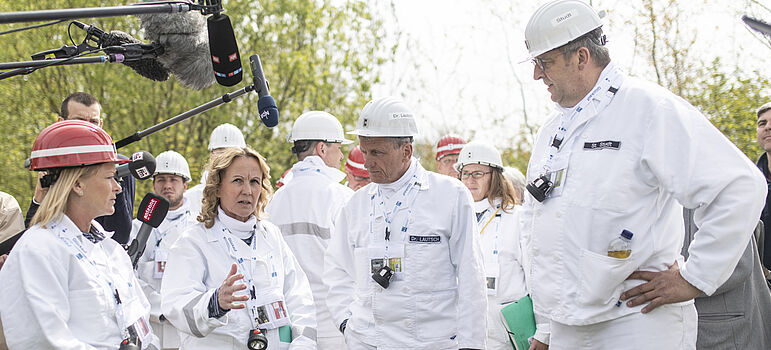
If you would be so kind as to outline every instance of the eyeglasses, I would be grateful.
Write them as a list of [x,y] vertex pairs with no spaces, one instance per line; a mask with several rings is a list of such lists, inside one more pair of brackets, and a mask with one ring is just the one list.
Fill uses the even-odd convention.
[[479,179],[486,175],[491,173],[492,171],[487,172],[479,171],[476,171],[472,172],[462,172],[460,176],[462,180],[463,179],[467,178],[470,176],[474,179]]

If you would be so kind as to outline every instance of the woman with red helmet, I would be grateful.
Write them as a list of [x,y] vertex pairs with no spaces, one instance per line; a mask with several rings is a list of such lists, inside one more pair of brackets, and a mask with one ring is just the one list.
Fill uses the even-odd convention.
[[0,309],[9,349],[109,348],[134,349],[146,348],[158,340],[150,331],[148,320],[150,306],[137,281],[128,255],[118,243],[106,238],[112,232],[105,232],[93,218],[113,214],[115,197],[121,188],[114,178],[116,164],[127,162],[118,158],[111,137],[98,126],[79,120],[68,120],[55,123],[42,131],[35,140],[31,156],[31,170],[46,170],[48,174],[41,179],[50,189],[31,222],[31,226],[14,247],[0,274]]

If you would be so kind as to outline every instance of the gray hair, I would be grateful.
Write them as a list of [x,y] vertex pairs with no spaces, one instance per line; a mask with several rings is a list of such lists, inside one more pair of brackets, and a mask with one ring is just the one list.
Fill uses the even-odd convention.
[[757,113],[757,118],[760,118],[760,115],[770,110],[771,110],[771,102],[767,102],[760,107],[758,109],[756,115]]
[[577,51],[582,47],[586,47],[597,66],[604,67],[610,63],[609,51],[605,45],[606,40],[601,27],[599,27],[591,31],[558,48],[559,51],[565,56],[573,53]]

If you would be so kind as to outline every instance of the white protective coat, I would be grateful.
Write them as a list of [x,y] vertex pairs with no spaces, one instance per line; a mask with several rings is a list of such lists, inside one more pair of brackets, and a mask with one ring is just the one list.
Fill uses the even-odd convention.
[[[525,272],[522,266],[522,253],[520,241],[519,205],[507,211],[497,209],[502,201],[498,199],[494,208],[486,198],[474,203],[475,213],[484,213],[479,219],[477,225],[480,231],[479,237],[485,269],[485,277],[497,277],[497,287],[494,292],[488,289],[487,349],[511,349],[511,344],[501,316],[501,309],[509,304],[518,300],[528,294]],[[538,323],[535,338],[548,343],[548,320],[537,319]],[[496,259],[495,250],[498,254]]]
[[[18,241],[0,273],[0,312],[9,349],[17,350],[33,349],[37,350],[54,349],[78,350],[93,349],[117,349],[123,338],[116,317],[116,309],[113,295],[108,294],[101,281],[96,279],[90,264],[77,258],[57,236],[60,232],[64,238],[77,238],[102,274],[110,276],[118,290],[123,306],[125,318],[135,321],[141,317],[148,326],[150,306],[142,291],[136,278],[129,258],[124,249],[107,234],[107,238],[96,244],[86,239],[78,228],[65,214],[44,227],[33,225]],[[158,342],[151,332],[149,337],[142,346],[146,349],[156,349]],[[100,225],[93,220],[92,225],[104,233]]]
[[291,171],[293,180],[278,190],[267,207],[267,211],[271,222],[279,227],[284,239],[294,254],[307,276],[311,286],[316,307],[319,338],[332,337],[342,337],[326,306],[327,286],[323,283],[324,256],[334,224],[334,220],[354,192],[338,182],[346,176],[343,172],[325,165],[319,156],[309,156],[294,165]]
[[[139,259],[136,269],[136,274],[140,284],[151,306],[150,315],[150,321],[154,331],[160,339],[162,348],[174,348],[179,347],[179,337],[176,329],[167,321],[161,322],[159,318],[161,314],[161,296],[160,291],[162,278],[157,278],[156,274],[157,264],[165,264],[168,253],[172,245],[186,228],[196,223],[195,219],[191,213],[188,206],[189,200],[183,199],[183,205],[174,210],[170,210],[158,228],[154,228],[149,235],[143,255]],[[142,225],[141,221],[135,219],[132,223],[132,229],[129,242],[133,241]]]
[[[171,248],[161,288],[162,300],[161,309],[166,318],[180,331],[181,349],[246,349],[247,334],[252,328],[250,312],[246,308],[230,310],[226,315],[218,319],[208,317],[208,306],[210,298],[225,279],[234,261],[222,240],[222,231],[228,232],[218,216],[212,229],[206,229],[202,222],[190,227],[179,237]],[[257,249],[256,253],[239,238],[232,236],[238,250],[238,257],[244,258],[249,266],[258,290],[274,285],[284,297],[291,322],[293,339],[290,349],[315,349],[316,328],[315,311],[310,288],[305,275],[275,225],[263,220],[258,223],[255,236]],[[266,332],[270,349],[279,349],[278,329],[273,329]],[[271,260],[275,266],[276,277],[271,277]],[[258,261],[251,262],[254,253]],[[235,294],[244,295],[245,290]]]
[[[381,349],[418,349],[485,348],[486,316],[487,303],[480,246],[475,237],[478,231],[473,212],[471,194],[458,180],[426,171],[413,157],[411,166],[400,180],[388,185],[370,184],[356,192],[338,217],[325,258],[325,281],[330,287],[326,302],[337,325],[348,319],[345,336]],[[389,188],[385,208],[393,208],[396,195],[415,174],[420,185],[414,203],[405,203],[393,216],[394,225],[391,240],[397,244],[402,235],[406,254],[402,260],[404,280],[393,280],[388,289],[383,289],[371,277],[369,246],[384,245],[385,220],[381,210],[374,210],[374,236],[369,229],[374,197],[379,186]],[[409,235],[438,238],[432,243],[410,242]],[[409,225],[405,235],[397,232],[411,210]]]
[[[762,209],[767,189],[762,175],[751,161],[711,124],[698,110],[662,87],[627,76],[612,102],[597,115],[592,104],[570,126],[555,164],[568,164],[561,196],[553,196],[540,204],[527,192],[522,213],[523,239],[533,261],[524,264],[529,274],[535,310],[554,320],[569,325],[587,325],[618,318],[639,311],[644,305],[630,308],[623,303],[616,307],[620,293],[644,282],[626,279],[634,270],[663,271],[678,259],[681,276],[709,296],[728,278],[745,248]],[[539,176],[559,120],[558,115],[548,120],[540,131],[528,168],[527,182]],[[695,221],[700,230],[689,249],[690,259],[684,264],[680,254],[684,233],[682,206],[696,209]],[[625,229],[633,232],[631,256],[625,260],[607,257],[608,244]],[[603,72],[600,81],[614,68],[612,62]],[[607,141],[619,141],[617,148]]]

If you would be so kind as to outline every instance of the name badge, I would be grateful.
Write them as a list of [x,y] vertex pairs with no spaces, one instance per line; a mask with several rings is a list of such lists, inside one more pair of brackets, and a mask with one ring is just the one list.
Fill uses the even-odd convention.
[[426,236],[410,235],[409,238],[409,242],[412,243],[422,243],[437,244],[441,242],[441,236],[436,235]]
[[585,141],[583,149],[586,150],[601,150],[605,149],[618,150],[620,147],[620,141],[612,141],[608,140],[609,141],[586,142]]
[[168,256],[168,251],[165,249],[157,248],[155,252],[154,262],[153,277],[156,279],[162,279],[163,275],[165,271],[165,267]]
[[264,329],[275,329],[290,323],[283,296],[278,291],[270,289],[257,292],[252,296],[255,300],[256,305],[254,308],[253,314],[255,321],[259,328]]

